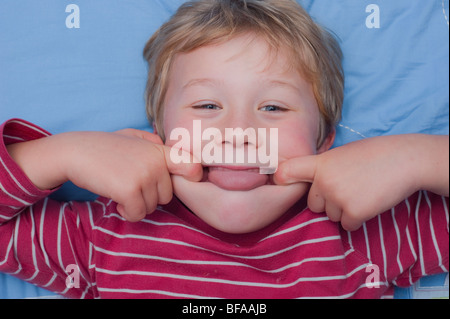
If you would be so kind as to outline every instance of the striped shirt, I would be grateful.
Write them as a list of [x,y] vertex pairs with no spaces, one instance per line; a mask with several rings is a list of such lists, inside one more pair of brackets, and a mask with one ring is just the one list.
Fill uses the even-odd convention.
[[7,273],[70,298],[352,298],[380,298],[393,296],[393,285],[409,286],[423,276],[448,271],[449,232],[448,225],[448,198],[425,192],[418,192],[391,210],[367,222],[358,231],[348,232],[322,214],[312,213],[301,201],[271,226],[251,234],[233,235],[222,233],[205,224],[176,199],[138,223],[128,223],[117,213],[116,203],[103,197],[91,202],[59,202],[49,199],[50,192],[37,189],[8,154],[5,145],[46,137],[49,133],[27,122],[20,120],[11,120],[0,126],[2,141],[0,145],[0,271]]

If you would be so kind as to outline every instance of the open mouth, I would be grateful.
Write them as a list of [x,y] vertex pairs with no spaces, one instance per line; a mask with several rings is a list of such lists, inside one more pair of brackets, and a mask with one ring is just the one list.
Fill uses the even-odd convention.
[[260,174],[260,169],[255,167],[229,166],[210,166],[208,167],[204,167],[204,182],[210,182],[223,189],[233,191],[248,191],[265,185],[272,184],[272,179],[270,175]]

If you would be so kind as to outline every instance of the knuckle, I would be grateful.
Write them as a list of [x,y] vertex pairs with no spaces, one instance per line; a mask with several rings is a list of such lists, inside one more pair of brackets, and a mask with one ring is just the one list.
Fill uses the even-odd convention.
[[161,195],[159,200],[159,204],[163,205],[167,205],[168,204],[172,201],[173,197],[173,193],[172,192],[168,192]]
[[143,219],[147,216],[145,215],[151,214],[157,210],[158,206],[159,205],[155,202],[156,203],[152,203],[148,205],[147,210],[144,214],[144,217],[141,219]]
[[122,186],[119,197],[126,201],[130,198],[136,198],[140,192],[140,188],[137,183],[126,183]]
[[142,213],[138,213],[138,214],[130,216],[130,217],[129,221],[133,223],[135,223],[139,222],[145,218],[146,216],[146,214]]
[[319,194],[315,194],[313,193],[309,195],[308,200],[308,206],[310,210],[316,213],[320,213],[325,212],[325,208],[323,203],[321,199],[320,198]]
[[359,215],[359,210],[349,205],[348,204],[345,208],[344,206],[343,212],[347,219],[355,220],[358,219]]
[[277,173],[276,172],[277,179],[279,182],[279,183],[283,184],[287,183],[290,177],[290,172],[289,165],[283,165],[279,167]]
[[187,165],[186,173],[188,177],[195,178],[199,176],[203,168],[199,165],[191,164],[192,165]]

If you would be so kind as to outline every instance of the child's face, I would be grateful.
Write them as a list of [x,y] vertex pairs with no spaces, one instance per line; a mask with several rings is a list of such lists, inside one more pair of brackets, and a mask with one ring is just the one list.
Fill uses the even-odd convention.
[[[319,129],[319,111],[310,83],[303,79],[298,71],[288,67],[288,56],[283,49],[275,54],[264,40],[258,37],[240,36],[220,44],[203,47],[186,54],[180,54],[175,57],[170,74],[164,108],[164,130],[167,138],[166,144],[170,146],[179,145],[179,140],[169,140],[173,129],[184,128],[188,130],[192,139],[199,135],[194,132],[194,120],[201,120],[201,129],[214,128],[221,133],[215,143],[223,149],[224,154],[232,149],[243,148],[245,153],[262,147],[258,137],[257,142],[247,140],[241,145],[226,139],[225,129],[246,128],[265,129],[269,137],[269,129],[278,129],[278,159],[279,163],[292,158],[315,154],[326,150],[332,142],[332,138],[318,151],[316,147]],[[245,233],[258,230],[268,225],[280,217],[306,193],[309,185],[301,184],[286,186],[273,185],[272,176],[259,174],[258,163],[232,164],[217,165],[205,165],[205,175],[202,182],[195,183],[173,175],[174,194],[200,218],[215,228],[230,233]],[[210,144],[213,139],[210,137],[200,145]],[[191,140],[190,145],[196,142]]]

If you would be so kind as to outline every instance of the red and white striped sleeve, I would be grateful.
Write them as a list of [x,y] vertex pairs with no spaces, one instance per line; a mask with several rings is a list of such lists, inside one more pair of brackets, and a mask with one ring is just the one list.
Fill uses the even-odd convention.
[[449,271],[449,198],[441,196],[424,191],[420,191],[386,213],[380,215],[363,225],[362,229],[352,233],[348,232],[343,238],[347,237],[350,244],[357,250],[368,257],[373,264],[378,265],[382,276],[387,283],[392,283],[401,287],[406,287],[410,286],[422,277]]
[[[7,152],[6,145],[43,138],[51,134],[26,121],[14,119],[7,122],[0,126],[0,272],[7,273],[55,292],[71,297],[90,297],[89,262],[90,257],[88,240],[91,231],[89,226],[93,225],[93,204],[87,203],[61,203],[49,199],[50,191],[44,191],[37,189]],[[80,289],[69,289],[66,281],[69,277],[66,270],[69,265],[75,265],[80,272]]]

